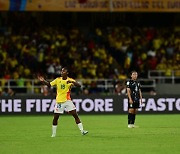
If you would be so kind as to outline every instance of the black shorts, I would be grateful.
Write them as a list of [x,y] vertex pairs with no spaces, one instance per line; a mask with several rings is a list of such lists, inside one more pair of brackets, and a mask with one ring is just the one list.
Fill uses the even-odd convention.
[[133,102],[133,104],[130,104],[128,101],[128,109],[131,108],[140,108],[140,103],[138,102]]

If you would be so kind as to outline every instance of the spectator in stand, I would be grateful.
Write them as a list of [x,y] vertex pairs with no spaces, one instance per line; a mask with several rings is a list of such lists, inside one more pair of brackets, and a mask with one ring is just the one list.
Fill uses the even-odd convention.
[[1,86],[0,89],[0,96],[2,96],[3,92]]
[[125,95],[126,93],[126,87],[124,81],[118,81],[115,86],[115,93],[118,95]]
[[49,96],[50,94],[48,86],[44,85],[41,87],[41,92],[43,95],[44,96]]
[[[45,26],[42,16],[35,14],[15,14],[4,17],[7,25],[1,25],[5,27],[5,29],[2,33],[0,40],[0,78],[12,78],[14,71],[24,78],[32,78],[32,74],[41,69],[44,73],[48,72],[50,79],[58,75],[56,70],[60,69],[64,65],[70,65],[73,70],[75,77],[86,78],[90,77],[93,78],[109,78],[118,79],[118,76],[115,71],[107,71],[111,69],[116,70],[113,68],[121,68],[127,77],[129,70],[135,69],[144,73],[147,77],[147,69],[166,69],[167,61],[173,59],[172,65],[167,68],[174,71],[180,69],[176,66],[179,62],[178,58],[174,58],[179,54],[180,49],[179,28],[175,27],[169,31],[169,27],[143,27],[139,28],[132,26],[115,26],[109,27],[104,25],[104,28],[101,27],[88,29],[75,27],[71,28],[67,26],[59,26],[58,24],[53,27],[49,25]],[[27,23],[37,26],[27,26]],[[164,56],[166,60],[161,60]],[[52,59],[57,59],[54,61],[50,60]],[[68,61],[64,61],[64,59],[68,59]],[[10,73],[6,73],[7,69]]]

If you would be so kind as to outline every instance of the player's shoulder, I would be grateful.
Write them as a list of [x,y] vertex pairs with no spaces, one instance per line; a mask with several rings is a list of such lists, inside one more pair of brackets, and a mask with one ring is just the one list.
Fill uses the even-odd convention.
[[62,77],[58,77],[54,80],[62,80]]
[[70,77],[66,78],[69,80],[71,80],[75,81],[76,80]]
[[132,80],[127,80],[126,83],[126,85],[128,85],[132,83]]

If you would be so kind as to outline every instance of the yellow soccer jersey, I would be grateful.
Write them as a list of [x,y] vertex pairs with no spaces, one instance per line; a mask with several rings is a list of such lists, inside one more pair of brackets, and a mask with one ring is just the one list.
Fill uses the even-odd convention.
[[50,83],[51,86],[56,86],[57,90],[56,101],[58,103],[63,103],[68,100],[71,100],[70,93],[70,91],[73,85],[73,83],[68,83],[67,85],[67,81],[76,81],[73,79],[68,77],[66,80],[63,80],[62,77],[58,77],[60,78],[57,78],[51,82]]

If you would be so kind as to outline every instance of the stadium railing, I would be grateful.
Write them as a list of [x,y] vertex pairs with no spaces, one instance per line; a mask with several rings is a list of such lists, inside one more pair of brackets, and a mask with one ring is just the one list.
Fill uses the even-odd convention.
[[[38,94],[43,93],[43,88],[45,88],[45,86],[43,86],[39,80],[33,79],[23,79],[15,80],[11,79],[7,80],[3,79],[0,79],[1,90],[6,93],[8,89],[13,89],[16,93],[23,94]],[[89,93],[106,93],[111,94],[115,93],[115,88],[117,83],[120,82],[123,87],[125,88],[125,80],[106,79],[78,79],[77,81],[81,83],[82,87],[78,90],[82,92],[85,89],[89,91]],[[156,88],[156,83],[154,79],[139,79],[140,84],[141,82],[142,92],[147,93]],[[76,88],[72,89],[72,92],[77,92]],[[20,83],[21,81],[21,85]]]
[[148,73],[148,78],[151,79],[155,79],[156,81],[156,83],[169,83],[174,84],[179,83],[180,85],[180,70],[149,70]]

